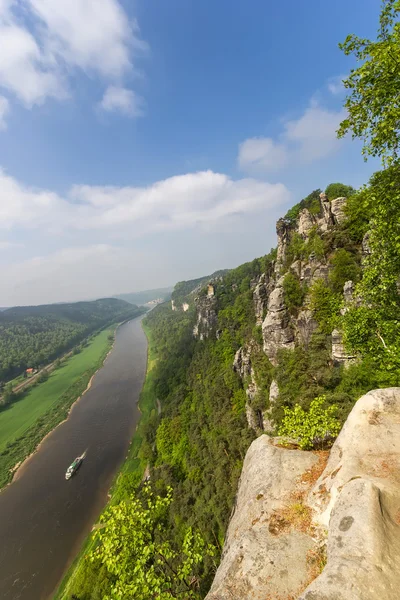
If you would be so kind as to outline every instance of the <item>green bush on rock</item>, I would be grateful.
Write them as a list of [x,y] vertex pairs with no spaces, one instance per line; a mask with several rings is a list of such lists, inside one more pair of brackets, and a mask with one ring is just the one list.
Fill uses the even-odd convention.
[[324,395],[316,398],[311,402],[309,410],[306,412],[298,403],[292,409],[285,407],[284,410],[285,415],[279,430],[279,435],[289,437],[298,440],[300,448],[304,450],[308,450],[325,446],[330,444],[337,436],[340,430],[341,426],[337,416],[337,409],[335,405],[331,405],[323,409],[326,399]]

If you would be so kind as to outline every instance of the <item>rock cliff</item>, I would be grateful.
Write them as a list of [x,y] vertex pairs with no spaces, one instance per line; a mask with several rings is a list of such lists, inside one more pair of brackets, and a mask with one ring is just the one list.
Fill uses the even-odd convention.
[[206,600],[379,600],[399,600],[400,572],[398,568],[400,557],[400,388],[373,390],[358,400],[330,452],[307,452],[279,447],[280,440],[263,435],[252,443],[245,458],[234,510],[228,529],[221,562]]

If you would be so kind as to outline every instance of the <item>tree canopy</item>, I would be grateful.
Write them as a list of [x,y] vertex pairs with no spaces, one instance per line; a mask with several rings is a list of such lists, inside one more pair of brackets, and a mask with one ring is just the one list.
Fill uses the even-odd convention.
[[358,138],[363,141],[363,154],[366,160],[368,156],[381,157],[383,164],[389,164],[399,158],[400,130],[400,0],[383,0],[377,39],[374,41],[351,34],[339,46],[346,55],[353,55],[360,66],[350,71],[350,75],[342,81],[349,93],[344,104],[348,114],[341,124],[337,135],[342,138],[351,131],[353,139]]

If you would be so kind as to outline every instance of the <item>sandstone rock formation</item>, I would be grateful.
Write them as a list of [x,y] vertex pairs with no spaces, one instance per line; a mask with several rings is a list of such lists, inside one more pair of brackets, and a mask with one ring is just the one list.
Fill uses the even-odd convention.
[[194,336],[202,340],[208,337],[211,333],[215,331],[217,324],[217,298],[212,294],[207,294],[207,296],[201,296],[195,299],[196,310],[197,312],[196,323],[193,330]]
[[270,360],[272,364],[276,365],[277,353],[280,348],[294,349],[294,332],[290,320],[290,315],[284,301],[283,277],[277,282],[277,286],[272,292],[269,297],[268,304],[268,311],[265,319],[262,325],[263,338],[264,342],[264,351]]
[[[400,388],[370,391],[356,403],[331,451],[326,465],[326,454],[291,450],[275,446],[280,440],[261,436],[251,444],[245,458],[234,511],[228,530],[221,562],[206,600],[397,600],[400,596],[400,439]],[[324,546],[328,552],[324,559]]]
[[207,600],[259,600],[287,598],[299,593],[307,584],[309,580],[307,556],[317,545],[308,535],[296,530],[279,532],[280,524],[278,516],[296,490],[296,480],[318,463],[318,457],[313,454],[294,450],[286,450],[275,447],[267,436],[262,436],[253,442],[248,451],[244,463],[237,496],[235,510],[228,529],[222,559]]

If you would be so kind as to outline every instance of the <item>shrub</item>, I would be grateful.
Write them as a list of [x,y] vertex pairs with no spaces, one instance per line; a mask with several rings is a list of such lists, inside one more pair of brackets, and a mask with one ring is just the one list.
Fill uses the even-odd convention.
[[341,303],[341,296],[328,287],[322,280],[317,280],[310,289],[310,305],[321,331],[327,335],[331,333],[337,324],[339,319],[339,314]]
[[285,415],[279,430],[279,435],[294,438],[298,440],[300,448],[304,450],[309,450],[314,448],[323,447],[331,443],[337,436],[340,430],[341,426],[337,416],[337,407],[333,405],[323,408],[326,401],[326,396],[321,396],[316,398],[312,401],[308,412],[304,411],[300,405],[295,405],[293,409],[287,408],[284,409]]
[[300,283],[299,279],[293,273],[289,272],[284,276],[283,286],[285,301],[288,309],[292,311],[297,308],[301,307],[305,296],[305,292]]
[[302,209],[306,208],[313,214],[319,214],[320,210],[320,197],[321,190],[317,189],[312,192],[305,198],[288,210],[284,218],[287,221],[292,224],[294,224],[298,218],[299,214]]
[[348,197],[355,194],[355,189],[351,186],[346,185],[341,183],[331,183],[326,188],[325,192],[329,200],[332,200],[339,197]]
[[343,287],[346,281],[351,280],[354,282],[358,281],[361,270],[353,254],[352,254],[343,248],[339,248],[334,254],[330,260],[330,263],[333,267],[329,277],[330,284],[334,292],[339,293],[343,292]]

